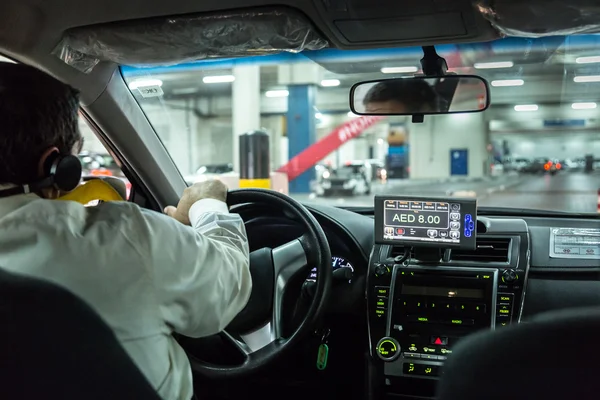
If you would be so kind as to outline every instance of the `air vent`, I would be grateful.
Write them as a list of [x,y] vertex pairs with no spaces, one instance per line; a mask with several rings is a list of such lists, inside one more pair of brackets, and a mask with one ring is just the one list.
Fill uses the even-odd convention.
[[478,237],[476,243],[477,249],[473,251],[469,250],[456,249],[451,251],[451,260],[454,261],[489,262],[508,262],[509,249],[511,240],[510,238],[494,238]]
[[[392,249],[390,256],[390,257],[403,256],[405,252],[405,247],[403,246],[393,246]],[[411,251],[410,258],[414,259],[415,257],[415,253],[414,248],[411,248]]]

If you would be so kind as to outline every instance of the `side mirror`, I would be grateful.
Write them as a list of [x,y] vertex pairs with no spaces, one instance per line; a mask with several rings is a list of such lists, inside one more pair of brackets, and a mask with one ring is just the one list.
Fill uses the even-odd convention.
[[350,109],[357,115],[411,115],[420,114],[424,115],[475,112],[481,112],[487,109],[490,103],[489,88],[486,80],[478,76],[466,75],[446,75],[435,77],[421,77],[401,78],[361,82],[354,85],[350,92]]

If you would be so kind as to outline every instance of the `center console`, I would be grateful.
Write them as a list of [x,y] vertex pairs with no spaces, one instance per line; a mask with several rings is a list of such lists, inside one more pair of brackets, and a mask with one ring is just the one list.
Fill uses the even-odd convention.
[[410,198],[393,196],[375,198],[375,244],[369,262],[369,273],[367,285],[368,317],[371,360],[377,371],[376,375],[387,394],[427,397],[433,396],[436,381],[444,372],[444,363],[452,354],[454,345],[476,331],[498,329],[519,322],[524,298],[529,262],[529,240],[525,221],[517,219],[495,220],[476,217],[476,200]]

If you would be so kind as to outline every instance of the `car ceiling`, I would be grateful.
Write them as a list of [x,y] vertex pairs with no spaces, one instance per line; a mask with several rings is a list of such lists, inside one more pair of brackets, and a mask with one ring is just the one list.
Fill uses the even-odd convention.
[[[92,102],[104,89],[114,70],[114,65],[99,65],[89,74],[84,74],[65,64],[51,53],[67,29],[76,27],[120,21],[166,16],[245,9],[270,6],[265,0],[212,0],[208,1],[176,0],[167,1],[157,0],[106,0],[89,2],[78,0],[3,0],[0,4],[0,53],[15,60],[37,66],[81,90],[84,105]],[[439,43],[489,40],[497,37],[496,31],[476,12],[470,1],[448,2],[405,0],[400,7],[398,1],[384,0],[374,3],[370,0],[279,0],[277,6],[287,6],[303,12],[333,45],[340,48],[359,48],[409,46],[418,43]],[[405,21],[397,24],[399,30],[398,39],[370,42],[370,38],[364,41],[346,37],[348,33],[342,33],[335,22],[343,17],[346,22],[361,18],[377,19],[385,17],[388,22]],[[432,33],[447,17],[451,13],[465,23],[457,30],[461,33],[443,31],[437,36],[429,34],[404,32],[401,27],[411,25],[423,18],[432,24],[428,31]],[[453,3],[441,6],[438,3]],[[384,32],[382,38],[390,35]],[[409,20],[414,22],[407,25]]]
[[[15,60],[37,66],[81,90],[83,106],[90,105],[104,90],[117,66],[104,61],[87,75],[60,61],[52,52],[66,30],[77,27],[156,17],[255,9],[259,7],[276,7],[271,3],[260,0],[126,0],[105,0],[90,2],[71,0],[3,0],[0,4],[0,53]],[[499,34],[477,9],[474,0],[441,1],[437,0],[330,0],[279,0],[276,8],[287,7],[305,14],[333,47],[344,49],[361,49],[414,46],[432,44],[482,42],[497,39]],[[537,77],[546,73],[561,77],[557,70],[562,67],[562,55],[555,53],[552,47],[543,51],[532,51],[526,60],[519,60],[519,54],[511,54],[524,77],[531,71]],[[341,78],[343,90],[352,83],[352,72],[377,72],[386,59],[366,62],[324,63],[317,60],[328,72],[331,77]],[[415,55],[399,54],[387,61],[415,64]],[[471,66],[473,60],[460,60],[455,67]],[[263,71],[262,81],[268,86],[270,73]],[[506,4],[522,4],[517,0],[506,0]],[[557,90],[565,91],[560,82],[556,82]],[[358,26],[369,26],[370,30],[355,29]],[[361,24],[354,26],[351,22],[359,20]],[[350,65],[356,71],[345,71]],[[545,65],[544,71],[537,68],[541,64]],[[490,80],[497,77],[485,76]]]

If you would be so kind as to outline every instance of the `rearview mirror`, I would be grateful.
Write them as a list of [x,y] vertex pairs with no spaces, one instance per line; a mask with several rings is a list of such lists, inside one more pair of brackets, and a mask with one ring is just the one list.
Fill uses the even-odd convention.
[[355,114],[362,115],[391,115],[438,114],[480,112],[488,109],[490,101],[488,83],[482,78],[477,76],[457,75],[446,75],[435,77],[416,77],[391,79],[361,82],[354,85],[350,93],[350,107]]

